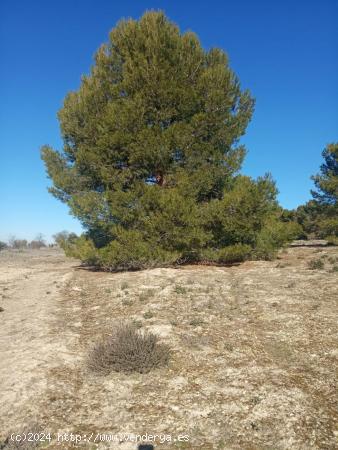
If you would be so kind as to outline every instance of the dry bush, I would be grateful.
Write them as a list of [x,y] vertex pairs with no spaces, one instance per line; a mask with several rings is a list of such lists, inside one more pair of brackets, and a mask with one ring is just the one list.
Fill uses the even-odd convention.
[[119,324],[110,336],[95,345],[89,356],[88,365],[91,370],[98,373],[107,374],[113,371],[128,373],[132,372],[147,373],[153,369],[167,364],[170,357],[170,350],[167,345],[158,343],[158,337],[152,333],[138,330],[134,325],[129,324]]
[[322,260],[318,259],[314,259],[308,262],[308,268],[311,270],[316,270],[316,269],[320,270],[324,268],[324,262]]

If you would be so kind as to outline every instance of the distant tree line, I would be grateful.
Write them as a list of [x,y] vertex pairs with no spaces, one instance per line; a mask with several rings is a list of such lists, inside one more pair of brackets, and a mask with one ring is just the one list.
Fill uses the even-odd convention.
[[34,249],[39,249],[47,246],[46,242],[42,234],[40,232],[33,240],[29,241],[25,239],[19,239],[14,236],[9,237],[8,242],[6,242],[0,241],[0,250],[8,249],[9,248],[18,250],[23,249],[29,248]]
[[28,249],[39,249],[49,247],[57,246],[61,248],[65,248],[68,244],[69,245],[78,237],[75,233],[66,231],[64,230],[53,235],[54,243],[47,244],[46,241],[40,232],[33,240],[29,241],[25,239],[19,239],[14,236],[10,237],[7,242],[0,241],[0,250],[11,249],[17,250]]

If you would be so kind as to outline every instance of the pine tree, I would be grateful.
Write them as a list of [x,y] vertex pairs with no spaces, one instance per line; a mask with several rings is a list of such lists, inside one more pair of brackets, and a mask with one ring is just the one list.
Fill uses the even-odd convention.
[[110,270],[145,267],[167,263],[219,258],[220,251],[229,246],[244,245],[243,254],[255,247],[261,229],[276,209],[276,189],[269,177],[255,181],[237,175],[245,155],[245,148],[238,143],[252,116],[254,102],[248,91],[241,91],[239,80],[230,68],[226,54],[220,49],[204,50],[195,34],[191,32],[181,33],[176,25],[169,21],[162,12],[146,12],[140,20],[123,20],[111,31],[108,42],[98,50],[90,75],[83,77],[79,90],[68,94],[59,115],[64,147],[60,153],[45,145],[42,149],[42,156],[53,185],[49,190],[55,197],[68,204],[73,215],[79,219],[86,230],[85,234],[69,246],[68,252],[92,264],[97,264]]
[[315,184],[316,190],[311,191],[314,200],[312,202],[312,208],[315,212],[315,227],[318,235],[327,239],[334,244],[338,243],[337,236],[338,238],[338,143],[333,143],[326,146],[322,153],[324,161],[320,168],[320,173],[312,177]]
[[322,153],[324,161],[320,168],[320,173],[312,177],[317,190],[312,190],[311,192],[315,200],[319,203],[325,205],[337,205],[338,197],[338,143],[333,143],[326,146]]

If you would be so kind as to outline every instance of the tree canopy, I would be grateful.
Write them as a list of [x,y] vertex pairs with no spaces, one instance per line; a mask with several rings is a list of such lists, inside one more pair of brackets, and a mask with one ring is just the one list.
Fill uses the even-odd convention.
[[86,261],[111,269],[135,268],[174,262],[205,260],[222,261],[222,255],[232,259],[241,258],[255,250],[264,237],[273,247],[275,240],[266,230],[277,217],[276,188],[270,176],[260,178],[256,181],[238,174],[246,152],[239,140],[244,133],[253,113],[254,101],[248,91],[242,90],[238,78],[230,68],[227,56],[221,49],[204,50],[195,34],[191,32],[182,33],[162,12],[146,12],[140,20],[123,20],[111,31],[108,42],[98,50],[90,75],[83,76],[79,90],[68,94],[58,115],[64,143],[62,152],[47,146],[42,147],[42,156],[53,185],[49,190],[55,197],[68,204],[73,215],[79,219],[87,231],[84,235],[70,245],[68,251]]

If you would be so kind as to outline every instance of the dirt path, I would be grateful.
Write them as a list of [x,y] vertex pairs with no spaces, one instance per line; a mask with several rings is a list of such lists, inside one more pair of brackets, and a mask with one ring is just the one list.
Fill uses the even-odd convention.
[[64,346],[64,340],[61,333],[58,337],[51,333],[53,321],[58,309],[58,302],[60,290],[71,276],[74,263],[65,259],[62,253],[56,250],[43,250],[24,252],[2,252],[0,256],[1,271],[0,276],[0,292],[1,296],[0,305],[4,309],[0,314],[1,321],[0,334],[0,384],[1,388],[0,403],[0,430],[14,429],[18,425],[28,420],[33,420],[38,413],[36,407],[47,387],[47,373],[50,368],[59,364]]

